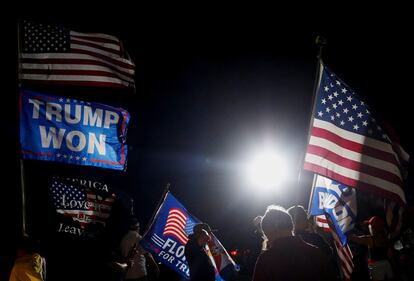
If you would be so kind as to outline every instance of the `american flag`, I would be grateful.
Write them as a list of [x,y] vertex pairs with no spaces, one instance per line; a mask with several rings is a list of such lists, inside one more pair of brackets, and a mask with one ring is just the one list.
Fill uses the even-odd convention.
[[163,233],[164,236],[170,235],[176,238],[184,245],[188,242],[188,236],[186,232],[186,227],[187,215],[181,210],[177,208],[172,208],[171,210],[170,208]]
[[325,214],[322,215],[314,216],[315,223],[318,227],[322,228],[324,232],[329,232],[331,231],[329,227],[328,223],[326,219]]
[[371,191],[381,196],[395,200],[401,203],[405,203],[405,196],[402,187],[402,180],[398,157],[388,136],[383,127],[371,111],[368,105],[341,80],[333,73],[325,67],[323,67],[319,88],[316,99],[310,138],[305,159],[304,168],[337,181],[345,185]]
[[86,224],[93,223],[100,223],[104,225],[106,220],[109,216],[115,197],[114,193],[104,198],[94,192],[75,185],[69,181],[66,181],[59,178],[54,178],[51,187],[52,197],[57,213],[61,214],[66,217],[69,217],[80,223],[81,228],[84,228]]
[[332,221],[328,220],[325,214],[317,216],[314,217],[317,225],[322,228],[326,232],[332,233],[333,240],[337,254],[340,262],[340,268],[346,280],[351,280],[351,275],[353,271],[354,267],[353,260],[353,255],[350,248],[348,244],[343,246],[338,236],[333,227],[331,227]]
[[353,271],[354,267],[353,260],[352,262],[353,257],[352,253],[348,244],[344,246],[341,245],[341,242],[334,239],[334,243],[338,256],[340,260],[340,267],[342,272],[345,277],[345,280],[351,280],[351,275]]
[[134,80],[134,65],[132,61],[123,57],[124,53],[120,40],[113,36],[105,34],[93,33],[81,33],[73,31],[57,26],[45,24],[39,24],[27,21],[22,21],[20,28],[21,43],[20,52],[20,79],[32,82],[52,84],[66,84],[84,86],[117,87],[123,88],[128,87],[135,87]]

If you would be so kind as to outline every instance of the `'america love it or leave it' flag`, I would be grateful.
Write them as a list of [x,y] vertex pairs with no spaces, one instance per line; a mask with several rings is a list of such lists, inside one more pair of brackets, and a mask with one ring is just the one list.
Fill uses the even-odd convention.
[[120,88],[135,87],[134,78],[134,71],[135,67],[132,61],[128,59],[121,42],[117,37],[111,35],[98,33],[82,33],[69,30],[63,27],[46,24],[40,24],[28,21],[24,21],[20,23],[20,48],[19,52],[20,62],[20,79],[24,81],[47,84],[56,84],[85,86],[116,87]]
[[406,201],[402,186],[402,178],[400,170],[400,160],[389,137],[387,133],[367,104],[340,79],[327,68],[323,66],[316,98],[309,142],[305,159],[304,168],[337,181],[351,187],[376,193],[377,195],[397,201],[403,205]]
[[[115,195],[106,191],[107,190],[92,186],[88,187],[80,180],[72,178],[53,177],[50,185],[51,197],[57,213],[70,220],[63,220],[59,223],[58,232],[67,232],[67,233],[81,236],[85,230],[85,227],[89,224],[100,224],[104,227],[107,219],[110,215],[113,203],[115,199]],[[69,225],[67,221],[73,221]]]
[[[310,207],[310,215],[314,216],[318,216],[318,218],[325,213],[329,215],[336,232],[337,233],[343,246],[347,243],[347,238],[346,234],[355,226],[357,211],[356,190],[341,184],[333,180],[315,174],[316,179],[314,183]],[[327,224],[326,220],[324,223]]]
[[98,103],[87,102],[20,89],[20,138],[22,158],[29,159],[61,162],[71,164],[93,166],[121,170],[126,168],[127,152],[126,137],[129,114],[126,110]]
[[[154,257],[168,267],[174,270],[186,279],[190,279],[190,274],[188,264],[185,258],[185,246],[188,241],[188,236],[192,234],[194,225],[201,222],[189,213],[186,209],[172,194],[168,192],[163,202],[157,211],[156,215],[152,224],[140,242],[143,247],[154,255]],[[235,264],[222,245],[216,237],[212,235],[212,240],[206,249],[206,253],[210,255],[211,261],[216,269],[216,281],[226,280],[225,277],[232,268],[235,268]]]

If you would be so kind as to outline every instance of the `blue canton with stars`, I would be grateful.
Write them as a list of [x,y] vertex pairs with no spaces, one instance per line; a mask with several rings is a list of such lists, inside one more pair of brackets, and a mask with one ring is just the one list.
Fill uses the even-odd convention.
[[86,201],[86,191],[75,186],[70,184],[66,184],[64,181],[54,178],[51,187],[54,205],[55,205],[56,209],[63,209],[80,210],[78,209],[85,210],[80,205],[76,204],[69,204],[69,202],[73,200],[78,201]]
[[335,74],[324,67],[323,73],[321,79],[319,90],[316,101],[316,105],[314,113],[315,118],[329,122],[345,130],[355,133],[373,138],[382,141],[389,142],[389,138],[383,128],[375,118],[369,108],[369,106],[340,79]]
[[49,53],[56,52],[54,53],[70,52],[70,35],[69,31],[63,28],[55,26],[44,24],[38,24],[26,21],[24,21],[21,27],[22,41],[22,51],[26,53]]

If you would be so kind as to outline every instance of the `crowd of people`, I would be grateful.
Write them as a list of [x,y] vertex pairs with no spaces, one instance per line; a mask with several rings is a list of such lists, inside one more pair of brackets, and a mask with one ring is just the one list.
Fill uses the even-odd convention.
[[[294,206],[286,210],[280,206],[273,205],[268,207],[264,214],[256,217],[253,221],[257,232],[263,240],[262,248],[255,262],[252,274],[252,281],[293,280],[341,280],[343,277],[340,271],[339,260],[327,233],[319,232],[302,206]],[[347,237],[354,251],[354,265],[353,280],[399,280],[404,281],[413,280],[414,252],[414,209],[409,207],[393,232],[388,231],[387,225],[382,217],[374,216],[363,222],[360,226],[365,226],[366,234],[352,234]],[[129,229],[124,235],[114,254],[115,259],[110,261],[111,275],[106,277],[112,280],[124,280],[137,281],[160,280],[160,268],[150,253],[144,250],[139,243],[141,239],[139,222],[132,217]],[[185,256],[189,266],[190,274],[190,281],[215,281],[215,270],[205,248],[211,238],[211,229],[207,223],[195,224],[185,248]],[[39,252],[35,242],[27,236],[23,236],[19,241],[14,265],[10,273],[9,281],[42,281],[47,280],[46,269],[46,260]]]

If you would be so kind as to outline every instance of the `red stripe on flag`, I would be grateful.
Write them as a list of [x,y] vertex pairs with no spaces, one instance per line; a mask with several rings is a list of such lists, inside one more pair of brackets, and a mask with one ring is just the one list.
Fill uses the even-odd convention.
[[[120,66],[116,67],[113,65],[104,61],[100,60],[91,59],[83,58],[44,58],[41,57],[37,58],[22,58],[22,64],[34,64],[55,65],[53,64],[60,65],[82,65],[101,66],[106,67],[112,70],[120,73],[126,76],[133,77],[133,74],[127,72],[122,70]],[[134,67],[131,65],[128,67],[121,67],[127,70],[133,70]],[[27,70],[31,68],[22,68]],[[53,69],[53,66],[48,67]]]
[[120,43],[120,42],[116,40],[112,40],[108,38],[97,37],[93,37],[85,35],[71,35],[71,38],[75,38],[87,40],[103,43],[108,43],[116,45],[119,45]]
[[398,166],[398,163],[395,157],[392,153],[385,152],[362,144],[345,139],[332,132],[325,129],[316,127],[312,127],[311,135],[317,137],[325,139],[330,141],[337,145],[352,151],[375,158],[392,163]]
[[181,243],[185,245],[186,244],[188,240],[188,236],[187,235],[184,231],[185,224],[187,219],[187,217],[180,209],[176,208],[174,208],[170,209],[170,210],[167,218],[165,227],[163,232],[163,236],[170,235],[178,239]]
[[78,54],[82,54],[89,55],[93,57],[99,58],[109,62],[115,65],[117,65],[124,68],[131,68],[132,63],[128,63],[123,60],[110,58],[110,57],[91,51],[80,49],[75,48],[71,47],[71,53]]
[[111,77],[116,78],[122,80],[126,82],[130,82],[121,78],[117,75],[113,73],[105,71],[89,70],[72,70],[68,69],[68,70],[46,69],[25,69],[22,73],[29,74],[36,74],[57,75],[72,75],[85,76],[83,75],[90,76]]
[[317,155],[332,162],[336,163],[340,163],[341,166],[352,170],[357,171],[380,178],[393,183],[397,185],[402,185],[402,179],[395,174],[382,169],[377,168],[355,161],[349,159],[341,156],[323,147],[313,145],[309,145],[306,153]]
[[116,50],[109,48],[105,47],[95,43],[82,41],[78,40],[72,38],[71,40],[71,44],[72,43],[80,45],[84,45],[86,46],[95,48],[103,51],[112,53],[119,56],[120,54],[120,52]]

